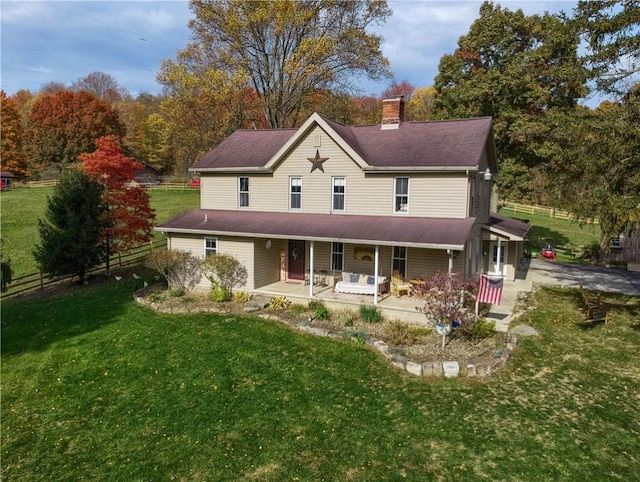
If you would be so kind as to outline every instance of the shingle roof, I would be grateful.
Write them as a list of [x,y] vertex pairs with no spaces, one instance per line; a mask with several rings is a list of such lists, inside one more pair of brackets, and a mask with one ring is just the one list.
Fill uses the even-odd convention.
[[428,218],[397,216],[368,216],[289,213],[196,209],[158,226],[156,230],[177,233],[220,234],[255,237],[294,238],[302,238],[310,240],[353,242],[365,244],[388,244],[462,250],[476,218],[455,219],[443,218]]
[[502,232],[519,239],[525,239],[529,233],[530,225],[523,221],[506,216],[495,213],[491,213],[488,228]]
[[[398,129],[381,130],[380,125],[354,126],[344,125],[320,116],[335,133],[360,156],[372,168],[416,168],[423,167],[427,168],[474,167],[479,165],[485,147],[492,136],[492,121],[490,117],[443,121],[417,122],[403,122]],[[192,170],[262,168],[292,136],[296,134],[297,129],[278,129],[274,130],[237,130],[193,166]]]

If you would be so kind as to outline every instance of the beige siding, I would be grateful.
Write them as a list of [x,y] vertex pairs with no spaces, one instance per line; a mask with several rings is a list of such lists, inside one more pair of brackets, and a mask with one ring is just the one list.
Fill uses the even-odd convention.
[[258,288],[279,281],[285,281],[280,277],[281,265],[281,259],[284,264],[283,269],[286,269],[287,240],[283,240],[273,239],[269,248],[266,247],[267,240],[263,239],[256,239],[254,251],[255,266],[254,267],[254,284],[253,288]]
[[[368,215],[393,215],[395,174],[367,174],[334,142],[317,126],[275,167],[273,174],[249,174],[249,210],[279,212],[289,212],[290,177],[302,177],[302,207],[300,213],[332,213],[332,177],[342,177],[346,179],[345,210],[335,214]],[[401,176],[410,178],[409,195],[409,216],[421,216],[455,218],[465,218],[469,209],[468,192],[468,179],[465,173],[433,174],[412,172]],[[238,210],[238,174],[202,174],[202,209]],[[326,160],[323,165],[324,172],[318,169],[312,172],[310,158],[315,158],[316,150]],[[320,147],[314,146],[320,137]]]

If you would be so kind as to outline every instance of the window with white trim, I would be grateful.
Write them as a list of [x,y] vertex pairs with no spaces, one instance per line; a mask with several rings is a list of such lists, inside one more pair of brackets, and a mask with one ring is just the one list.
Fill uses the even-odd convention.
[[394,208],[394,212],[399,213],[404,213],[408,212],[409,184],[409,177],[396,177],[395,180],[395,191]]
[[239,177],[239,182],[238,186],[239,194],[239,207],[249,207],[249,177]]
[[346,177],[333,177],[332,181],[333,185],[332,210],[335,211],[345,211],[345,199]]
[[205,239],[205,243],[204,252],[205,258],[213,254],[217,254],[217,238],[210,237],[206,237]]
[[403,246],[394,246],[393,248],[392,267],[392,271],[398,271],[404,279],[406,277],[407,269],[406,271],[407,261],[407,248]]
[[344,253],[344,244],[340,242],[332,242],[331,257],[331,271],[339,272],[343,271]]
[[301,209],[302,184],[302,177],[290,177],[290,209]]

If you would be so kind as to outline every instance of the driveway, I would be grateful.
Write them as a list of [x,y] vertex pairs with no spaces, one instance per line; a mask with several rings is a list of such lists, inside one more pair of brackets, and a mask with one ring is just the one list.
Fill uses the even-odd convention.
[[634,273],[618,268],[606,268],[588,265],[580,265],[556,262],[543,261],[538,259],[532,259],[528,270],[527,279],[539,285],[551,285],[573,287],[582,287],[589,290],[620,293],[630,295],[640,296],[640,273]]

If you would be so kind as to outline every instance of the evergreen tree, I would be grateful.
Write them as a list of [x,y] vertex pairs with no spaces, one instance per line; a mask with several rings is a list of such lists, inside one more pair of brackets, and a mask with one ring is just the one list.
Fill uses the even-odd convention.
[[103,187],[81,171],[73,169],[65,173],[61,179],[52,196],[48,198],[45,219],[38,219],[38,228],[41,239],[33,253],[40,270],[48,276],[77,275],[80,283],[84,282],[88,270],[102,261],[106,251],[105,246],[100,240],[104,228],[103,223],[105,207],[102,202]]

